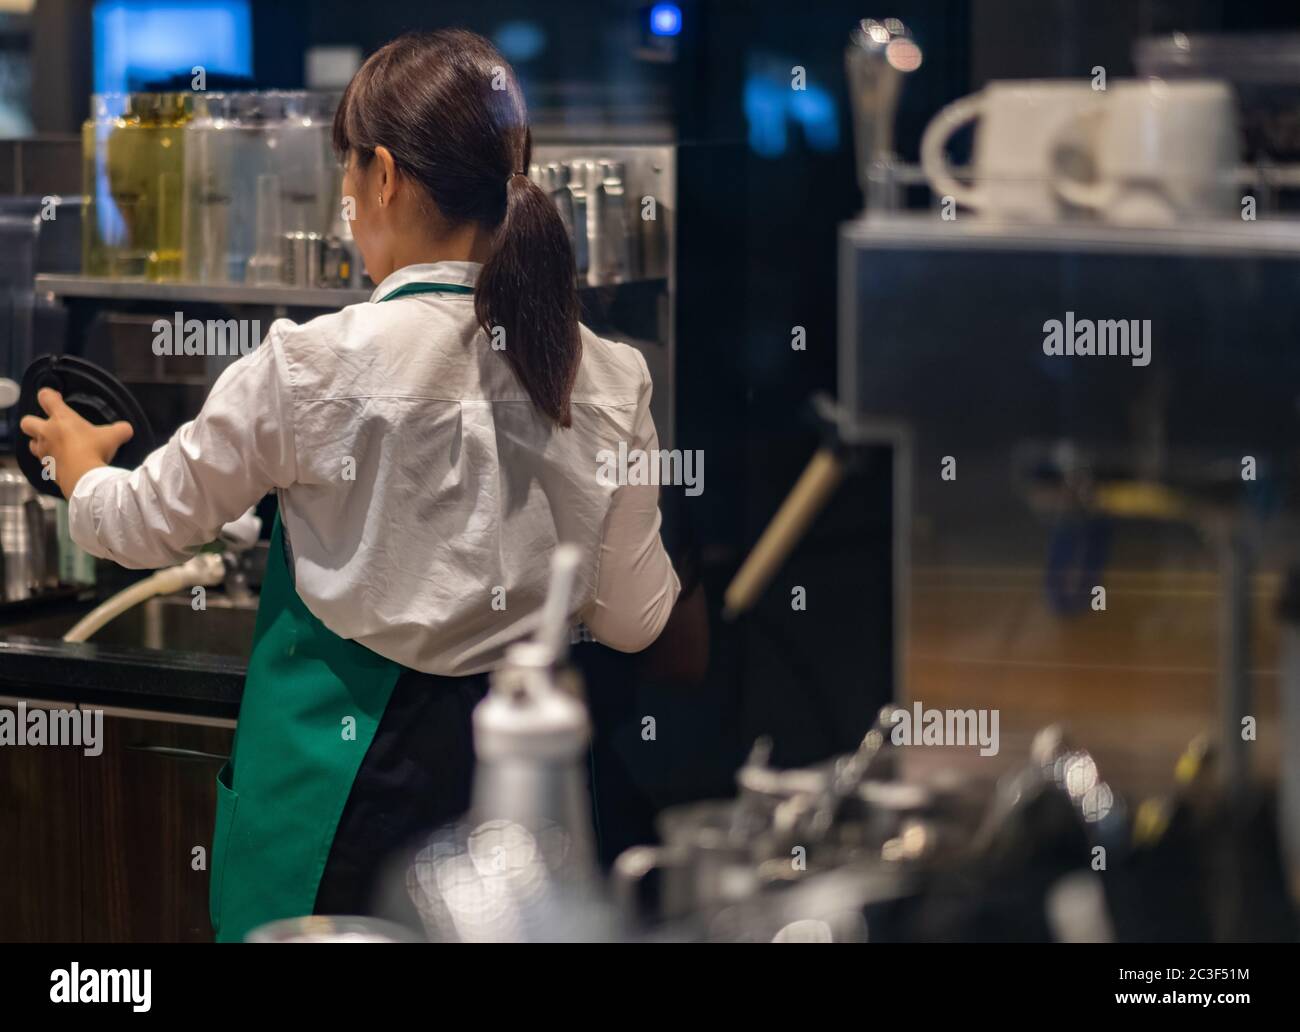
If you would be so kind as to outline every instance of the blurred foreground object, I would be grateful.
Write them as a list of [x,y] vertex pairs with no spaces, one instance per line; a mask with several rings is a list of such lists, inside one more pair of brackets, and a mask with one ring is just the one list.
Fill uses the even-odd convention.
[[380,889],[380,913],[420,932],[432,941],[489,942],[516,941],[606,941],[619,937],[612,909],[605,904],[596,866],[585,770],[590,728],[579,676],[563,664],[568,650],[570,609],[577,558],[573,546],[560,546],[553,559],[551,583],[534,640],[510,647],[504,665],[492,674],[489,694],[473,711],[476,764],[471,811],[463,821],[436,831],[411,854],[400,859]]
[[896,188],[894,140],[895,121],[904,76],[920,67],[923,55],[905,25],[896,18],[877,20],[868,18],[861,21],[852,31],[845,54],[846,71],[853,121],[857,169],[866,208],[893,207]]

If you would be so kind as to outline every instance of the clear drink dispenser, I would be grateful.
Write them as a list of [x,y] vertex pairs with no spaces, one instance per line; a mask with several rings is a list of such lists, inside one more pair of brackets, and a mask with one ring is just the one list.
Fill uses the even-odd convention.
[[185,127],[192,115],[191,95],[179,93],[98,94],[92,98],[92,116],[83,124],[83,270],[87,275],[174,281],[182,272],[182,206]]
[[209,95],[196,103],[196,113],[187,135],[186,194],[186,279],[202,282],[245,282],[262,284],[280,281],[282,234],[298,231],[323,234],[328,230],[337,192],[335,167],[328,138],[335,97],[301,92],[258,92]]
[[273,147],[276,152],[276,168],[281,184],[281,214],[284,232],[304,232],[326,235],[331,227],[337,199],[336,180],[337,163],[334,159],[330,141],[330,131],[337,98],[334,94],[287,92],[278,95],[284,114],[273,130]]

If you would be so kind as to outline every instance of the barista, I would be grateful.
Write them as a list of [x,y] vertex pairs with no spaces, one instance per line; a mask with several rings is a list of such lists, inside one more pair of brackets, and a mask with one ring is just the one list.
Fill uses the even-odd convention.
[[389,850],[466,809],[473,761],[470,714],[509,644],[529,634],[543,600],[551,553],[560,541],[578,544],[583,556],[572,618],[613,649],[635,653],[656,640],[673,610],[680,584],[660,539],[656,486],[611,484],[597,474],[600,451],[657,448],[647,364],[633,348],[599,339],[579,323],[573,254],[559,213],[528,177],[530,136],[520,88],[501,55],[477,34],[447,31],[400,37],[370,56],[344,92],[333,127],[355,239],[377,286],[369,301],[300,325],[277,320],[260,347],[225,370],[198,415],[133,471],[108,466],[131,427],[89,425],[49,389],[39,395],[46,416],[21,422],[35,456],[53,459],[75,542],[91,553],[136,569],[180,563],[270,490],[279,501],[234,749],[218,780],[218,813],[212,853],[211,916],[218,940],[237,941],[258,924],[283,917],[364,910],[369,878]]

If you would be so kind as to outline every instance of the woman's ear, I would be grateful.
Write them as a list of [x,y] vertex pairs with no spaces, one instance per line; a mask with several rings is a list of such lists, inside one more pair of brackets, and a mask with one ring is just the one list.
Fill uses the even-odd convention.
[[377,194],[375,199],[380,207],[385,207],[391,204],[396,187],[396,169],[394,160],[389,149],[383,146],[375,147],[375,172],[374,181]]

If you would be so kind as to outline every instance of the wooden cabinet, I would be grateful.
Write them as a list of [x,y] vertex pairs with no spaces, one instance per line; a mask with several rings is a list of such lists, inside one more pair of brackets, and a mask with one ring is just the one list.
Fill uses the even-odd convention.
[[[0,942],[74,942],[82,939],[81,882],[83,855],[79,822],[81,785],[86,759],[77,748],[18,745],[0,746]],[[26,700],[27,710],[65,708],[65,704]],[[17,713],[19,700],[0,696],[0,708]]]
[[[215,775],[229,753],[233,734],[232,722],[105,708],[101,733],[102,753],[89,757],[78,746],[0,747],[0,942],[211,942],[207,902],[211,839],[215,810]],[[0,707],[13,708],[18,700],[0,700]],[[203,860],[196,867],[196,849]]]
[[112,709],[104,714],[103,754],[94,760],[88,757],[83,778],[80,833],[87,862],[82,871],[82,934],[85,941],[130,942],[203,942],[212,940],[208,909],[208,880],[215,805],[215,776],[229,754],[233,732],[229,728],[140,717]]

